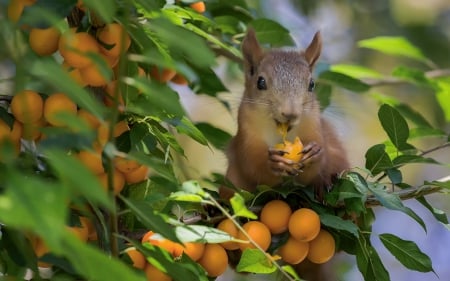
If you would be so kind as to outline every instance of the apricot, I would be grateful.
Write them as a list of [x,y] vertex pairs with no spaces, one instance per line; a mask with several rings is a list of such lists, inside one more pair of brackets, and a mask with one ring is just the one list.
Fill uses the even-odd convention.
[[291,235],[293,237],[299,241],[308,242],[312,240],[319,234],[320,229],[320,217],[316,212],[311,209],[305,208],[301,208],[293,212],[291,216],[290,216],[288,228]]
[[292,213],[290,206],[285,202],[281,200],[273,200],[265,204],[261,212],[260,217],[260,221],[268,227],[272,234],[280,234],[288,229],[289,219]]
[[300,137],[296,137],[293,143],[289,141],[286,140],[282,143],[277,144],[273,147],[276,149],[284,151],[284,153],[283,157],[287,159],[291,160],[295,162],[299,162],[301,159],[303,155],[302,151],[303,149],[303,145],[299,138]]

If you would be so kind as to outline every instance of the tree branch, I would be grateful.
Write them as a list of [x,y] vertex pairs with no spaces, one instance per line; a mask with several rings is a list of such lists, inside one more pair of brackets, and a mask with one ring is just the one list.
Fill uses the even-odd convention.
[[[392,194],[398,195],[398,197],[402,200],[406,200],[420,197],[434,193],[439,192],[441,192],[443,188],[438,186],[426,185],[425,186],[410,188],[392,192]],[[373,195],[369,195],[365,202],[366,207],[371,207],[380,206],[382,205],[380,201]]]

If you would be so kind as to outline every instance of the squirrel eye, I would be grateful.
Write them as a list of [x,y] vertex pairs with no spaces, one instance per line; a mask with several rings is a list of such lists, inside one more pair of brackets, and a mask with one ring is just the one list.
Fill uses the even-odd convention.
[[259,76],[257,82],[257,88],[260,90],[266,90],[267,88],[266,82],[264,78],[263,77]]
[[313,79],[310,79],[309,85],[308,87],[308,91],[311,92],[313,91],[315,87],[315,83]]

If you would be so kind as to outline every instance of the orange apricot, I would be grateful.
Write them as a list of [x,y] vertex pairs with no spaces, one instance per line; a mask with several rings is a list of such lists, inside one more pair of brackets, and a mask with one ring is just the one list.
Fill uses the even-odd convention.
[[319,216],[316,212],[311,209],[305,208],[301,208],[293,212],[291,216],[290,216],[288,228],[291,235],[292,236],[299,241],[308,242],[312,240],[319,234],[320,228],[320,220]]
[[[264,223],[257,221],[250,221],[245,223],[242,227],[257,245],[259,245],[265,252],[269,248],[271,241],[271,235],[270,231]],[[251,243],[240,243],[239,246],[242,251],[248,248],[257,248]],[[243,232],[239,231],[238,235],[238,239],[246,241],[250,240],[245,236]]]

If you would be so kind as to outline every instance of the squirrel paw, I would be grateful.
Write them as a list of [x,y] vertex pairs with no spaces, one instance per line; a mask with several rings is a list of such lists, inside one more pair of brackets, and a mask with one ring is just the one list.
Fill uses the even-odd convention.
[[303,167],[302,165],[293,161],[289,159],[284,158],[283,156],[285,152],[281,150],[270,148],[269,151],[269,167],[274,174],[278,176],[285,176],[287,175],[294,176],[298,175],[301,171],[301,167]]
[[310,142],[302,149],[303,156],[299,163],[301,167],[302,168],[316,161],[322,151],[322,147],[315,142]]

